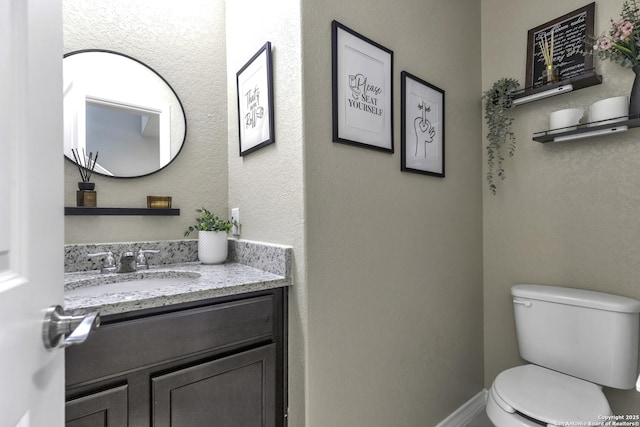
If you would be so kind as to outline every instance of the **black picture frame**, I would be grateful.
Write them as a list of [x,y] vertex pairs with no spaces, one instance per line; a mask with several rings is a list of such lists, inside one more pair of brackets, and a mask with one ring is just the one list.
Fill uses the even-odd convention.
[[404,171],[445,178],[445,90],[433,85],[406,71],[401,71],[401,170]]
[[533,28],[528,31],[527,42],[525,89],[537,88],[543,85],[542,72],[544,68],[544,58],[538,41],[545,37],[549,38],[550,31],[554,29],[555,48],[553,61],[558,69],[560,81],[567,80],[594,69],[593,55],[583,55],[584,42],[585,36],[594,34],[595,1],[594,2]]
[[236,74],[238,109],[239,143],[239,155],[244,156],[268,145],[275,143],[274,125],[273,67],[272,62],[271,43],[267,41],[256,53]]
[[386,152],[394,153],[393,110],[393,51],[375,42],[334,20],[332,24],[332,96],[333,118],[333,141]]

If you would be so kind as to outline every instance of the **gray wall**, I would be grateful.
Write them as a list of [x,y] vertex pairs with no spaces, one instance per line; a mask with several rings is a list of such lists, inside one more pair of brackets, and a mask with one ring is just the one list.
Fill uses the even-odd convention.
[[[399,3],[341,2],[304,2],[301,10],[299,1],[228,3],[226,14],[226,70],[219,9],[199,2],[157,8],[121,0],[117,6],[65,0],[65,50],[96,47],[122,51],[152,66],[174,86],[186,109],[190,134],[182,154],[169,168],[151,177],[127,181],[96,178],[99,206],[129,206],[143,203],[145,194],[170,194],[184,213],[180,218],[66,218],[67,242],[178,238],[191,218],[190,211],[202,203],[219,210],[240,207],[244,238],[294,246],[294,286],[290,289],[289,328],[290,425],[422,425],[434,425],[482,389],[482,255],[479,74],[468,71],[479,67],[480,4],[472,1],[404,0]],[[385,154],[331,143],[331,20],[335,18],[395,51],[394,76],[395,154]],[[446,90],[447,178],[441,179],[400,172],[400,71],[405,69]],[[268,40],[274,44],[276,143],[242,158],[238,154],[235,72]],[[67,205],[74,203],[76,169],[67,164]],[[226,113],[219,110],[220,103],[228,105]],[[450,54],[464,47],[465,55]]]
[[[304,1],[302,10],[305,172],[308,330],[307,377],[307,416],[310,426],[434,426],[483,388],[482,295],[482,239],[480,82],[480,3],[476,1],[408,0],[385,2],[327,0],[322,2]],[[334,19],[394,51],[394,155],[332,142],[331,67],[331,25]],[[406,70],[446,91],[446,177],[442,179],[400,171],[400,72]]]
[[[480,93],[480,76],[467,71],[480,66],[479,2],[405,1],[390,4],[365,2],[302,2],[302,11],[297,0],[266,4],[258,2],[227,3],[227,39],[229,95],[229,207],[240,207],[244,238],[290,244],[295,248],[294,285],[290,290],[289,351],[290,426],[341,426],[434,425],[482,389],[482,265]],[[395,141],[396,153],[392,155],[331,143],[331,20],[335,18],[395,51],[394,75]],[[447,178],[441,179],[400,172],[399,75],[403,68],[447,90]],[[269,39],[274,47],[276,143],[240,159],[237,153],[237,106],[235,96],[235,72]],[[451,46],[465,46],[465,55],[450,55]]]
[[[65,243],[156,240],[181,238],[185,229],[194,222],[196,208],[204,206],[221,216],[228,215],[227,121],[226,108],[227,88],[225,42],[225,0],[189,0],[182,2],[169,2],[122,0],[63,0],[64,52],[93,48],[114,50],[136,58],[152,68],[166,79],[181,99],[187,118],[187,140],[178,158],[164,170],[148,177],[131,179],[118,179],[94,176],[99,207],[146,207],[146,195],[173,196],[173,206],[181,209],[181,217],[103,217],[99,216],[65,217]],[[76,167],[65,160],[65,206],[74,206],[79,175]]]
[[[484,182],[484,278],[485,386],[489,387],[496,375],[503,369],[524,363],[517,355],[510,288],[515,283],[557,284],[607,292],[640,298],[638,279],[640,275],[640,224],[638,220],[640,147],[637,130],[614,136],[569,142],[540,144],[531,140],[533,132],[548,129],[548,116],[552,111],[572,107],[587,107],[596,100],[630,93],[633,72],[606,61],[597,66],[604,79],[603,84],[564,95],[517,107],[515,111],[517,146],[515,157],[507,161],[507,179],[498,185],[498,195],[490,195]],[[527,30],[585,5],[583,0],[541,1],[482,0],[482,85],[485,90],[499,78],[510,75],[524,84]],[[606,391],[615,414],[636,413],[640,407],[640,394],[634,391]],[[600,33],[608,27],[610,18],[618,19],[622,5],[621,0],[599,0],[596,4],[596,32]]]
[[[305,383],[307,311],[305,269],[306,258],[305,231],[304,145],[303,139],[301,54],[300,0],[282,0],[277,1],[247,0],[241,2],[227,1],[228,149],[229,181],[229,208],[239,208],[242,227],[242,238],[293,246],[293,285],[289,290],[289,426],[311,425],[305,423]],[[243,157],[239,157],[238,118],[236,81],[236,73],[269,40],[273,48],[275,135],[276,142]]]

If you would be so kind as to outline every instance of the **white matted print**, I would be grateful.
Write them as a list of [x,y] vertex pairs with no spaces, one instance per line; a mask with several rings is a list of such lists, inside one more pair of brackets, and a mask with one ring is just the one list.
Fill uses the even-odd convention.
[[269,41],[237,72],[238,115],[240,146],[240,157],[275,142],[274,131],[274,119],[273,80],[271,50],[271,45]]
[[402,125],[401,138],[401,170],[414,172],[441,177],[445,176],[444,164],[445,154],[444,91],[404,71],[401,74],[401,121]]
[[393,52],[333,20],[332,25],[333,97],[333,141],[361,146],[384,151],[393,152],[393,111],[392,107],[393,93]]

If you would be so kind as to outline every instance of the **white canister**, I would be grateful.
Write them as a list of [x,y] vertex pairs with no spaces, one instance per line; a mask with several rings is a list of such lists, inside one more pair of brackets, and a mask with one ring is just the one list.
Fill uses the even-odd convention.
[[571,108],[567,109],[559,110],[551,113],[549,119],[549,126],[553,133],[569,131],[577,129],[577,125],[583,116],[585,111],[581,108]]
[[614,123],[627,120],[628,117],[629,103],[627,96],[618,96],[597,101],[590,106],[589,113],[589,126],[599,126],[605,124]]

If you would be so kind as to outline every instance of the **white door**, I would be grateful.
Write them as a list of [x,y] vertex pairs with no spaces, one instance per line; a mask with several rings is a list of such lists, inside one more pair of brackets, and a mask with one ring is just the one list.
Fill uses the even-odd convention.
[[63,226],[62,89],[62,35],[61,0],[0,0],[0,427],[31,426],[58,427],[64,425],[64,350],[45,350],[42,338],[44,312],[51,305],[63,303]]

